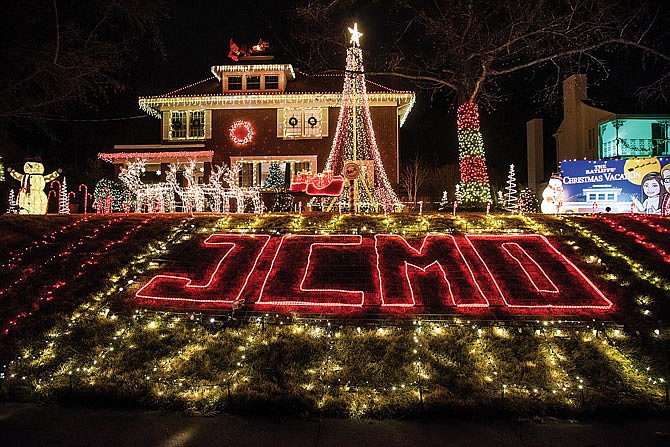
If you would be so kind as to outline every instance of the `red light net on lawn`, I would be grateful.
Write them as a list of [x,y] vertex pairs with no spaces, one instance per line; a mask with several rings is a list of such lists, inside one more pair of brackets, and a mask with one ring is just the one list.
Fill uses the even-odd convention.
[[185,260],[190,269],[156,275],[137,291],[136,297],[142,305],[202,309],[225,309],[243,302],[246,309],[259,311],[346,314],[369,312],[396,314],[443,313],[530,315],[611,313],[614,305],[585,274],[542,235],[431,235],[421,238],[405,238],[401,236],[380,234],[370,237],[355,235],[291,235],[281,236],[226,234],[212,234]]

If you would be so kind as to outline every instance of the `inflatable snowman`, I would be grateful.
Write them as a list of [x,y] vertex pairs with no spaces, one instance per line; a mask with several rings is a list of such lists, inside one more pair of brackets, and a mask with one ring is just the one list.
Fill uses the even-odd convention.
[[547,214],[557,214],[564,198],[564,191],[561,177],[556,175],[552,175],[545,189],[542,194],[543,200],[541,204],[541,212]]
[[8,168],[9,174],[15,179],[22,183],[18,195],[19,214],[46,214],[47,210],[48,198],[44,191],[47,182],[51,181],[58,177],[60,169],[44,176],[44,165],[39,161],[31,161],[25,161],[24,168],[24,175]]

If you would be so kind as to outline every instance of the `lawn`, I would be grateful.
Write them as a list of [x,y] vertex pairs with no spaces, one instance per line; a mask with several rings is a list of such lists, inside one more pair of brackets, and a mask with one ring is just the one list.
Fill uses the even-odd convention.
[[[632,412],[667,413],[667,378],[670,371],[668,262],[663,259],[668,220],[649,216],[574,216],[450,214],[346,215],[313,213],[265,215],[117,215],[24,217],[0,216],[0,232],[5,250],[0,254],[2,287],[0,317],[1,394],[5,400],[52,400],[152,408],[178,408],[189,414],[207,415],[219,412],[262,414],[308,414],[347,417],[406,417],[420,414],[595,415]],[[611,312],[512,313],[499,311],[461,313],[453,308],[419,308],[414,312],[339,312],[332,309],[264,308],[247,303],[236,310],[226,307],[149,305],[134,296],[154,275],[173,271],[202,272],[212,260],[194,253],[194,247],[212,233],[280,236],[290,234],[402,235],[408,238],[428,235],[537,234],[545,236],[615,304]]]

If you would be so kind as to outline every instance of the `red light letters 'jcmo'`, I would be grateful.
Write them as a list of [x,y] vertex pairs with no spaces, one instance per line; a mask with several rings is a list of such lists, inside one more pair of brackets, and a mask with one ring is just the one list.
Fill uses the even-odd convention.
[[561,313],[610,310],[614,305],[578,268],[542,235],[432,235],[415,239],[407,239],[398,235],[377,235],[370,237],[351,235],[314,236],[308,235],[290,235],[279,237],[263,235],[211,234],[202,244],[200,249],[185,260],[191,268],[177,273],[166,273],[155,276],[137,291],[136,296],[143,304],[206,308],[226,307],[241,300],[259,310],[270,308],[274,310],[304,308],[312,310],[320,309],[331,312],[346,308],[378,308],[382,311],[418,311],[472,312],[486,308],[502,309],[511,314],[537,314],[559,309]]

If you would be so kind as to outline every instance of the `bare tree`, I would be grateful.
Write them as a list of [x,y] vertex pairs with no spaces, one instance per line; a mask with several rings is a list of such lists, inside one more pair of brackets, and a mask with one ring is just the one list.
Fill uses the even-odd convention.
[[80,104],[93,107],[106,99],[106,95],[123,89],[128,64],[143,46],[161,49],[162,43],[158,26],[165,10],[162,0],[139,2],[132,0],[91,0],[84,3],[58,0],[44,1],[25,0],[18,2],[9,2],[3,6],[0,22],[3,43],[0,49],[0,62],[3,68],[0,72],[0,121],[6,131],[9,121],[38,122],[49,116],[61,116],[70,104]]
[[308,47],[300,53],[304,63],[320,72],[333,64],[331,55],[338,55],[347,41],[332,29],[346,30],[343,20],[352,20],[346,14],[357,7],[371,9],[375,17],[376,29],[390,33],[368,58],[368,74],[389,74],[410,80],[423,89],[449,92],[458,104],[472,102],[486,106],[493,106],[505,92],[501,81],[519,73],[541,74],[546,80],[544,94],[556,93],[561,81],[568,75],[580,70],[595,71],[606,77],[610,70],[608,63],[622,55],[640,54],[641,65],[660,64],[656,81],[641,92],[648,95],[663,94],[663,89],[670,81],[670,58],[665,51],[668,37],[667,10],[661,0],[495,0],[394,0],[390,6],[387,2],[358,2],[354,0],[310,0],[296,9],[296,16],[301,25],[294,27],[297,42]]
[[403,164],[400,174],[400,186],[406,191],[408,198],[416,208],[418,192],[421,188],[429,179],[432,171],[427,163],[417,155],[410,161]]
[[[663,41],[668,35],[663,4],[660,0],[495,0],[393,0],[389,7],[389,2],[372,2],[379,6],[375,16],[375,23],[385,20],[384,30],[390,30],[389,46],[379,45],[373,53],[384,56],[385,64],[372,59],[373,69],[366,70],[368,74],[386,74],[410,80],[423,89],[447,92],[458,105],[460,188],[463,205],[479,208],[491,200],[484,146],[481,136],[478,110],[479,106],[492,107],[505,91],[503,82],[523,72],[545,77],[543,92],[555,97],[561,82],[567,74],[582,70],[599,71],[605,77],[609,71],[607,61],[627,52],[636,51],[650,62],[659,62],[667,68],[659,72],[658,81],[641,93],[652,97],[654,89],[662,91],[669,79],[670,56],[664,53]],[[321,68],[328,52],[324,49],[330,42],[314,34],[314,30],[324,26],[335,30],[337,11],[345,12],[359,3],[353,0],[309,0],[307,6],[297,8],[297,17],[306,23],[305,27],[294,26],[302,41],[310,45],[306,60]],[[326,29],[322,35],[333,35]],[[363,2],[368,9],[371,2]]]

